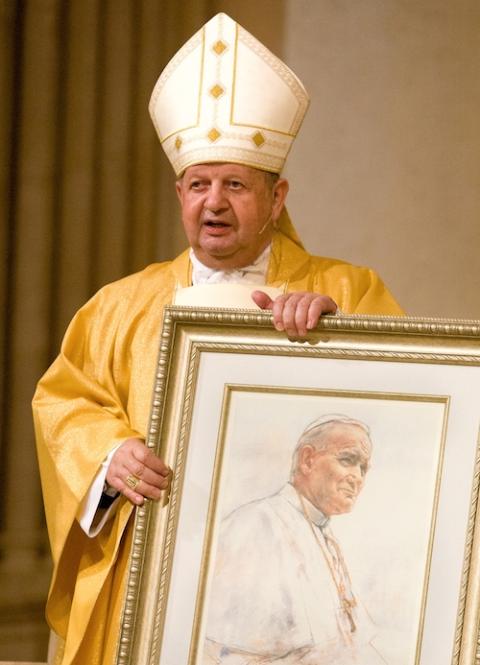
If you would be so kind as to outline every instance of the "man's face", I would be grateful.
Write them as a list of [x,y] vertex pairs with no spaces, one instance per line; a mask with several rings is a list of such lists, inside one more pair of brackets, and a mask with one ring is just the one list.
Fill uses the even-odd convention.
[[371,444],[368,437],[362,428],[354,425],[334,424],[324,435],[329,438],[326,447],[320,450],[310,449],[307,466],[302,469],[306,475],[307,498],[326,516],[344,513],[351,511],[360,492],[363,487],[365,476],[368,470],[371,453]]
[[246,166],[227,163],[194,165],[188,168],[176,186],[182,209],[182,218],[188,240],[197,258],[208,267],[219,269],[229,269],[242,267],[251,264],[270,243],[273,231],[273,225],[279,217],[288,188],[287,181],[282,179],[272,186],[264,172]]

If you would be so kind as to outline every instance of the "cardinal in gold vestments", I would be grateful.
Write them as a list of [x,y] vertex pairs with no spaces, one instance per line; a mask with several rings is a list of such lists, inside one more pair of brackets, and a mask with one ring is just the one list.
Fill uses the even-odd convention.
[[[34,400],[34,415],[42,483],[54,568],[47,608],[47,620],[59,639],[56,662],[65,665],[111,665],[115,660],[131,538],[133,506],[123,494],[122,486],[114,515],[93,538],[88,536],[78,522],[82,506],[100,467],[111,451],[129,439],[145,439],[164,307],[171,302],[177,289],[193,284],[191,255],[188,250],[171,262],[156,264],[103,288],[76,314],[63,341],[61,353],[39,383]],[[238,228],[252,229],[253,259],[262,252],[269,251],[264,284],[280,288],[286,294],[301,292],[322,304],[320,293],[329,296],[343,313],[400,315],[402,311],[375,272],[332,259],[311,256],[303,249],[282,205],[288,188],[284,179],[273,179],[273,185],[263,185],[263,173],[278,175],[309,102],[303,87],[292,72],[252,36],[223,13],[214,18],[182,48],[162,74],[153,94],[150,110],[163,145],[181,182],[195,165],[206,165],[206,177],[183,190],[184,184],[177,184],[188,238],[196,258],[214,269],[231,268]],[[200,203],[199,222],[203,236],[190,235],[185,221],[188,197],[192,217],[192,198]],[[192,95],[193,117],[176,113],[172,89]],[[199,71],[211,82],[221,72],[222,95],[213,94],[209,83],[200,88],[189,79]],[[235,176],[222,180],[209,164],[236,164]],[[251,119],[247,105],[253,103],[263,110],[258,125]],[[258,221],[246,212],[268,205],[268,216]],[[202,198],[210,196],[214,188],[222,203],[203,205]],[[273,118],[267,131],[262,124],[269,103]],[[234,93],[237,121],[229,114]],[[255,191],[248,188],[249,177],[260,184]],[[229,244],[228,264],[221,252]],[[241,73],[244,61],[250,76]],[[272,99],[265,91],[276,90]],[[252,76],[266,79],[252,82]],[[252,57],[256,64],[252,74]],[[241,181],[246,173],[247,185]]]

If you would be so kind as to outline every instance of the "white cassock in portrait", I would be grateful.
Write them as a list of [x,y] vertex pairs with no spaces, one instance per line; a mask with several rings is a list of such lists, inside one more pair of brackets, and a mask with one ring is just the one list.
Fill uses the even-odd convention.
[[[305,430],[295,451],[291,481],[273,495],[247,503],[232,511],[222,522],[208,607],[204,664],[238,665],[275,663],[313,665],[385,665],[385,661],[372,643],[378,630],[353,591],[346,563],[330,525],[330,514],[349,511],[363,485],[363,472],[356,467],[367,469],[371,449],[366,426],[345,417],[328,415],[317,420]],[[309,492],[308,484],[317,490]],[[342,492],[342,503],[336,498]]]

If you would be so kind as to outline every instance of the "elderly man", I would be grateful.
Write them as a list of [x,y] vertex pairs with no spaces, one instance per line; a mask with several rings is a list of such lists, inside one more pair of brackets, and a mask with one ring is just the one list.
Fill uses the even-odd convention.
[[349,574],[339,545],[329,528],[331,516],[351,511],[362,488],[369,465],[372,447],[368,428],[361,422],[342,415],[326,415],[312,423],[303,433],[294,452],[290,482],[272,496],[251,502],[236,509],[225,519],[221,530],[206,633],[205,662],[229,665],[280,663],[284,664],[335,665],[372,665],[385,662],[372,644],[374,627],[352,591]]
[[177,190],[190,249],[171,262],[157,264],[100,290],[75,316],[65,337],[59,357],[40,382],[33,404],[47,520],[55,567],[46,616],[65,648],[58,662],[81,665],[112,662],[116,647],[131,533],[132,506],[143,504],[145,498],[159,499],[169,483],[170,469],[144,446],[164,305],[177,301],[185,289],[206,284],[239,283],[251,294],[251,307],[272,308],[275,326],[295,338],[316,326],[320,314],[336,312],[337,306],[344,312],[400,314],[401,310],[374,271],[333,260],[310,256],[303,248],[284,207],[289,183],[279,175],[308,105],[308,97],[298,77],[252,36],[223,13],[213,18],[180,49],[161,75],[152,94],[150,112],[163,147],[177,175]]

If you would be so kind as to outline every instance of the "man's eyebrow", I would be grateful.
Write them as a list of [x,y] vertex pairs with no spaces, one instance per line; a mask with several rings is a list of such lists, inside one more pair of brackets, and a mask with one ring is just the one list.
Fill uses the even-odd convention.
[[337,452],[339,456],[343,455],[354,458],[358,458],[364,460],[368,462],[370,458],[369,452],[362,449],[350,448],[345,448]]
[[247,182],[248,179],[244,176],[235,174],[226,174],[224,178],[224,180],[228,181],[235,180],[241,181],[243,182]]

